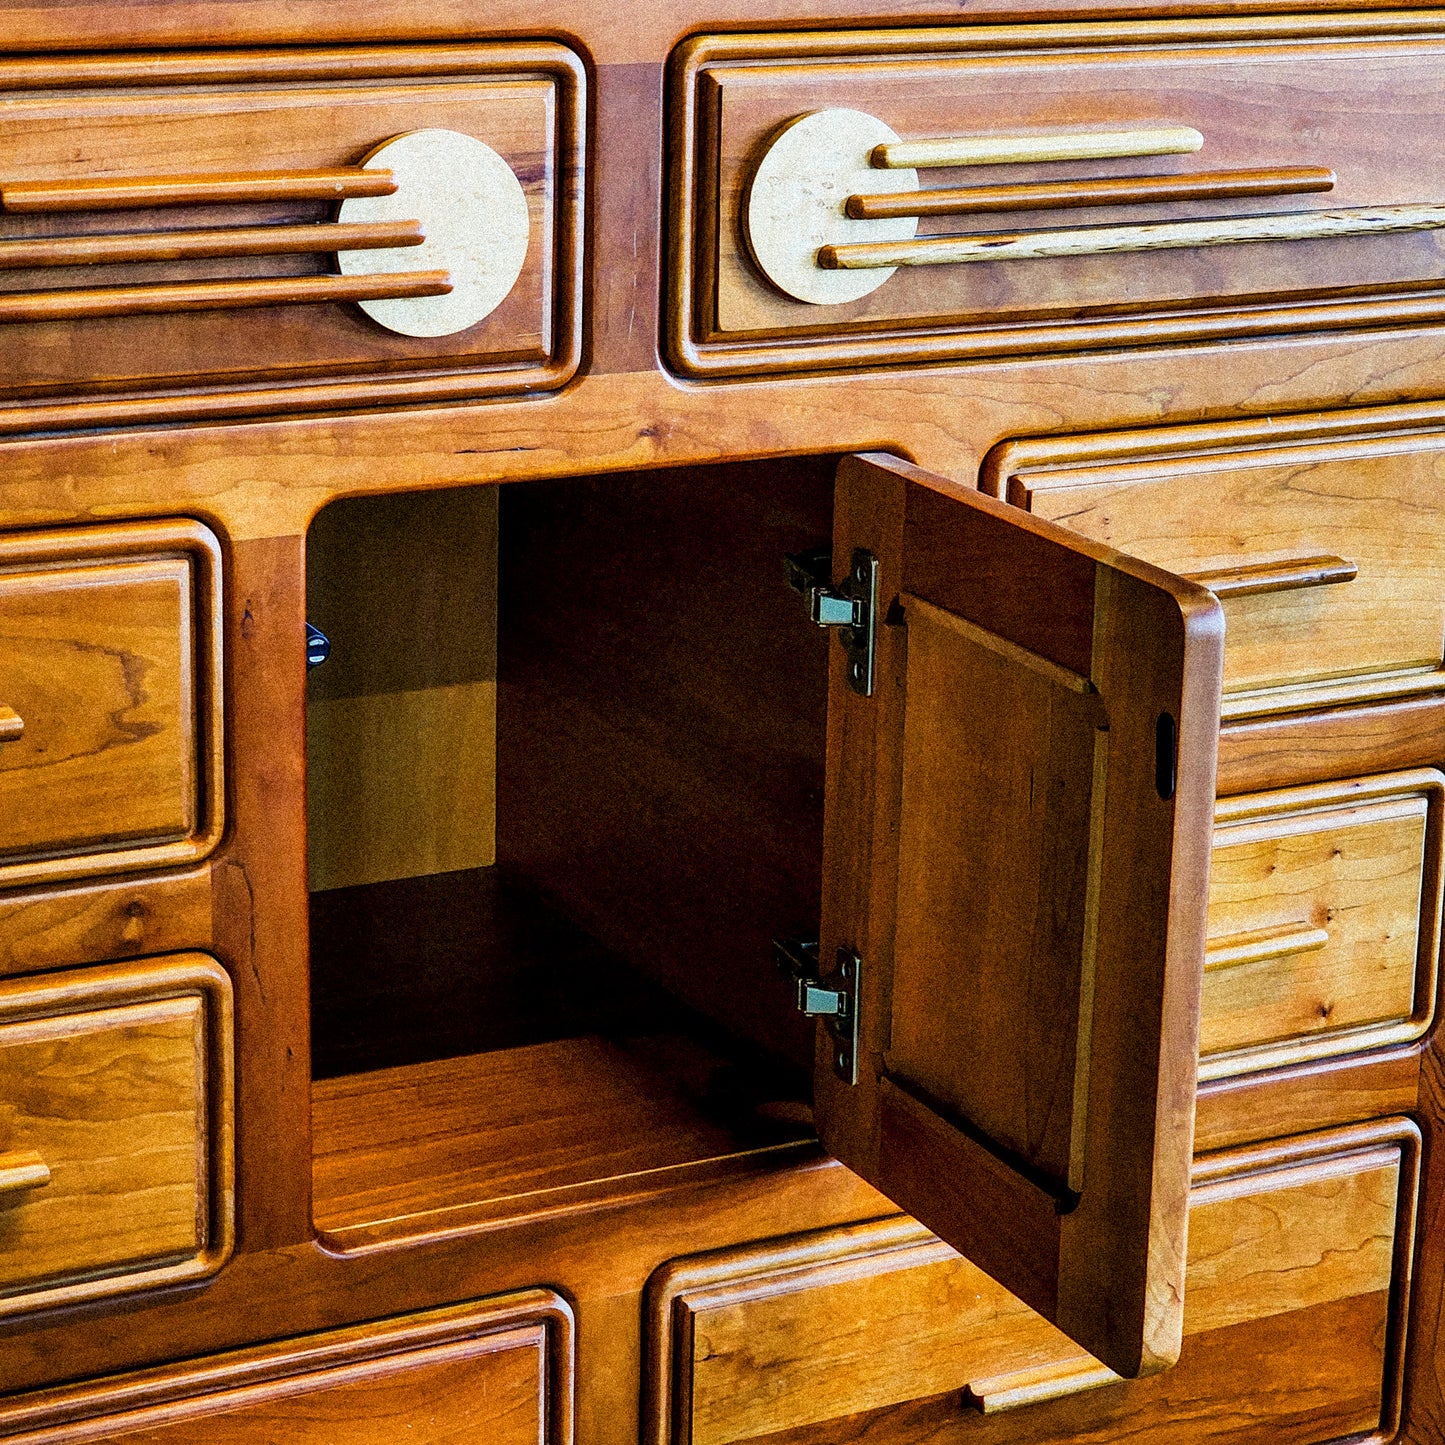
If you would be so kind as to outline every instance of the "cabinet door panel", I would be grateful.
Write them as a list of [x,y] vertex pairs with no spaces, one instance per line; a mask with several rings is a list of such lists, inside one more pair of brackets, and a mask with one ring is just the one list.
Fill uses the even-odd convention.
[[860,956],[857,1083],[838,1074],[832,1032],[821,1033],[816,1092],[822,1137],[839,1157],[1121,1375],[1164,1368],[1178,1353],[1222,645],[1219,605],[1202,589],[888,457],[852,457],[840,467],[833,557],[869,550],[879,562],[876,684],[872,697],[853,691],[841,649],[831,671],[822,958]]

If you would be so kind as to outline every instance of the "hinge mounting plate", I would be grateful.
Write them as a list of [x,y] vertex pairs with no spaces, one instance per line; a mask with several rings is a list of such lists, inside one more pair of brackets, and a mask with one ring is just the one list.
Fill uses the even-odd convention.
[[861,695],[871,697],[874,687],[874,666],[877,613],[878,563],[874,555],[862,548],[854,550],[848,575],[835,587],[831,582],[831,548],[820,547],[804,553],[789,555],[785,560],[789,585],[806,599],[811,619],[821,627],[836,628],[847,659],[848,686]]
[[833,969],[825,975],[819,969],[820,946],[817,940],[778,939],[774,943],[775,956],[780,966],[793,980],[796,988],[796,1006],[803,1015],[822,1019],[831,1037],[834,1073],[845,1083],[855,1086],[858,1080],[859,996],[862,961],[856,950],[845,947],[838,948]]

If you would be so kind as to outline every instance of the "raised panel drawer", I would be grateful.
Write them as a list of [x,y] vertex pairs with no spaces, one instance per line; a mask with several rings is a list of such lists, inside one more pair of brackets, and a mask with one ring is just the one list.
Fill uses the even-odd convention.
[[994,449],[983,467],[981,487],[1034,513],[1215,589],[1225,609],[1226,633],[1223,716],[1231,719],[1445,690],[1445,485],[1445,409],[1427,405],[1008,442]]
[[224,969],[204,954],[183,954],[164,959],[0,982],[0,1316],[203,1278],[219,1269],[231,1252],[234,1234],[232,1131],[233,1064],[231,987]]
[[1079,1438],[1169,1442],[1269,1439],[1303,1445],[1393,1425],[1399,1410],[1399,1364],[1418,1172],[1419,1133],[1407,1121],[1385,1121],[1207,1157],[1196,1162],[1192,1189],[1183,1353],[1176,1367],[1145,1380],[1121,1382],[1023,1304],[912,1221],[896,1218],[702,1255],[665,1265],[649,1284],[646,1445],[727,1445],[750,1440],[816,1445],[854,1437],[885,1445],[927,1440],[1062,1442]]
[[1434,1016],[1440,948],[1442,774],[1434,769],[1227,798],[1217,806],[1201,1018],[1201,1077],[1210,1078],[1413,1039],[1424,1033]]
[[1440,20],[1414,13],[957,27],[702,37],[685,45],[674,73],[679,126],[672,164],[681,209],[670,335],[677,365],[695,374],[735,374],[1008,355],[1347,327],[1442,314],[1445,257],[1432,231],[1445,222],[1438,177],[1426,161],[1445,139],[1436,101],[1445,64]]
[[196,522],[183,520],[0,535],[0,887],[194,861],[213,849],[223,825],[220,546],[212,533]]
[[8,358],[0,384],[0,431],[203,415],[233,415],[526,392],[558,386],[575,370],[579,336],[580,193],[570,182],[580,151],[583,73],[579,58],[560,44],[486,44],[223,51],[0,63],[0,327]]
[[0,1434],[40,1445],[77,1445],[83,1441],[132,1442],[136,1445],[276,1445],[457,1445],[572,1445],[573,1320],[567,1303],[550,1291],[537,1289],[204,1358],[176,1365],[20,1397],[0,1409]]

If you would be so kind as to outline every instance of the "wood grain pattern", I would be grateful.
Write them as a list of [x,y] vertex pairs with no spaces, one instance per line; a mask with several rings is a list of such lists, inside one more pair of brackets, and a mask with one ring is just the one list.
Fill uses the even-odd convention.
[[1292,243],[1335,238],[1436,230],[1445,227],[1445,206],[1423,204],[1410,206],[1366,207],[1142,224],[937,236],[910,241],[831,245],[819,249],[818,266],[830,270],[853,270],[1088,257],[1271,242]]
[[0,294],[0,324],[20,324],[70,320],[248,309],[263,307],[444,295],[452,289],[449,274],[440,270],[375,276],[303,276],[283,278],[250,278],[218,282],[147,284],[105,288]]
[[14,884],[194,861],[214,849],[223,827],[220,546],[212,532],[196,523],[179,521],[0,537],[0,686],[27,723],[24,734],[0,747],[0,880]]
[[[531,223],[528,260],[509,298],[481,323],[449,339],[400,337],[375,325],[351,306],[354,300],[398,295],[441,295],[445,277],[333,277],[323,257],[266,254],[108,264],[84,292],[67,290],[48,266],[7,272],[0,316],[26,329],[0,390],[0,401],[53,396],[79,421],[121,398],[151,417],[173,417],[191,411],[187,393],[211,392],[204,406],[234,413],[536,390],[559,384],[575,369],[581,330],[578,312],[579,196],[571,183],[579,148],[583,76],[580,60],[559,44],[484,44],[352,51],[344,85],[328,79],[334,55],[316,62],[296,53],[289,75],[274,54],[251,74],[219,87],[191,84],[184,67],[139,58],[114,87],[89,85],[57,58],[52,71],[53,91],[11,94],[0,67],[0,94],[5,94],[5,181],[12,188],[35,185],[55,203],[84,199],[85,186],[141,206],[138,177],[158,176],[158,210],[97,210],[81,218],[0,211],[0,240],[114,236],[134,229],[298,228],[328,221],[338,165],[345,172],[388,136],[426,128],[457,129],[491,145],[523,179]],[[256,177],[258,159],[275,172],[300,172],[298,184]],[[85,137],[77,149],[57,143],[61,128]],[[322,303],[290,320],[290,304]],[[245,60],[232,60],[233,76],[246,76]],[[55,187],[80,183],[68,199]]]
[[307,537],[308,618],[331,638],[332,655],[307,677],[307,800],[309,875],[314,890],[492,865],[496,855],[497,489],[480,489],[342,502],[320,513]]
[[1325,192],[1334,188],[1335,174],[1326,168],[1277,167],[1196,173],[1178,176],[1166,175],[977,185],[887,194],[850,196],[845,205],[846,214],[857,219],[885,219],[900,216],[964,215],[1025,210],[1153,203],[1183,200],[1209,200]]
[[[988,491],[1166,568],[1193,575],[1340,552],[1359,573],[1349,584],[1223,596],[1228,622],[1225,715],[1232,718],[1339,705],[1364,698],[1436,691],[1445,647],[1445,624],[1434,604],[1444,575],[1431,518],[1441,457],[1437,434],[1391,427],[1389,416],[1362,411],[1353,434],[1341,435],[1302,418],[1292,426],[1254,431],[1236,422],[1129,436],[1119,435],[1005,445],[991,457],[982,482]],[[1402,510],[1420,523],[1403,529],[1396,524]]]
[[523,1218],[587,1203],[659,1191],[694,1177],[705,1178],[769,1149],[801,1158],[815,1148],[806,1140],[751,1146],[695,1108],[661,1068],[601,1038],[580,1038],[321,1081],[314,1086],[314,1207],[317,1226],[335,1247],[352,1249],[469,1228],[490,1220]]
[[[648,1291],[649,1359],[645,1445],[719,1445],[829,1422],[834,1432],[850,1416],[949,1391],[987,1394],[1012,1376],[1017,1388],[1039,1392],[1023,1414],[1035,1418],[1049,1380],[1094,1389],[1099,1367],[1049,1324],[910,1220],[895,1218],[675,1261],[655,1274]],[[1409,1282],[1410,1250],[1398,1255],[1399,1227],[1409,1234],[1418,1174],[1418,1134],[1405,1120],[1290,1141],[1267,1155],[1247,1150],[1212,1157],[1198,1168],[1190,1208],[1191,1227],[1184,1328],[1190,1343],[1213,1332],[1363,1297],[1380,1304]],[[1378,1417],[1388,1420],[1398,1405],[1398,1387],[1377,1362],[1373,1389]],[[1072,1418],[1086,1432],[1091,1411],[1086,1397],[1075,1404]],[[1389,1327],[1397,1341],[1405,1318],[1397,1298]],[[1308,1333],[1298,1332],[1289,1348],[1301,1357],[1310,1349]],[[1172,1370],[1136,1388],[1168,1387]],[[1360,1381],[1341,1380],[1339,1393],[1348,1400]]]
[[1440,806],[1445,778],[1430,770],[1223,800],[1218,811],[1210,888],[1210,941],[1206,950],[1201,1029],[1202,1077],[1218,1077],[1241,1068],[1268,1067],[1355,1048],[1375,1047],[1420,1037],[1433,1019],[1440,949]]
[[397,187],[389,172],[356,166],[305,170],[222,173],[199,175],[146,175],[16,181],[0,181],[0,208],[19,214],[125,209],[205,203],[231,204],[282,199],[315,199],[338,200],[353,196],[393,195]]
[[6,1198],[0,1213],[0,1314],[9,1314],[211,1276],[228,1259],[234,1243],[231,990],[228,976],[212,959],[195,953],[152,963],[120,965],[0,983],[0,1154],[30,1157],[46,1174],[43,1185]]
[[[674,158],[674,183],[683,198],[667,336],[674,363],[692,375],[746,375],[1009,355],[1048,355],[1109,345],[1279,333],[1281,327],[1359,326],[1380,297],[1392,308],[1439,298],[1439,250],[1427,234],[1338,237],[1214,250],[1191,232],[1186,248],[1119,255],[1067,254],[1028,264],[994,258],[956,270],[906,267],[862,300],[825,307],[799,304],[767,286],[739,241],[738,214],[761,143],[790,116],[842,106],[865,110],[908,141],[947,134],[1187,125],[1209,137],[1209,168],[1316,167],[1336,174],[1331,211],[1438,205],[1429,182],[1377,124],[1432,128],[1426,100],[1439,62],[1430,26],[1398,42],[1382,31],[1352,41],[1293,43],[1289,19],[1270,16],[1246,38],[1226,22],[1144,21],[1122,27],[991,27],[703,37],[690,42],[673,71],[673,111],[687,133]],[[1122,228],[1209,225],[1176,201],[1163,201],[1146,213],[1099,217]],[[1140,162],[1079,162],[1083,179],[1127,177]],[[888,256],[890,266],[951,245],[926,227],[914,250]],[[1307,203],[1279,224],[1336,228]],[[1041,166],[1019,181],[1058,181]],[[1227,35],[1236,43],[1211,53],[1207,41]],[[1245,223],[1227,214],[1216,219],[1226,232]],[[1305,129],[1290,119],[1296,105],[1309,117]],[[979,256],[1001,239],[981,235]],[[1067,249],[1100,245],[1078,236]]]
[[379,1445],[402,1436],[421,1445],[476,1439],[504,1445],[572,1445],[576,1326],[571,1308],[553,1291],[532,1288],[491,1299],[286,1341],[33,1397],[4,1422],[6,1437],[37,1445],[72,1445],[103,1440],[139,1445],[174,1445],[203,1438],[212,1445],[246,1445],[282,1438],[304,1445]]
[[977,165],[1019,164],[1191,153],[1201,149],[1205,138],[1191,127],[1173,126],[1116,130],[1094,130],[1069,133],[1046,131],[1031,133],[950,137],[883,144],[875,149],[872,164],[884,169],[947,168]]
[[[1204,592],[1103,549],[1073,546],[1062,528],[1010,529],[1005,508],[906,464],[878,456],[846,459],[840,469],[834,557],[864,545],[883,559],[882,596],[896,596],[890,652],[880,656],[878,693],[895,709],[881,740],[842,721],[863,707],[834,666],[829,767],[854,776],[860,796],[846,812],[830,799],[829,827],[849,838],[884,828],[899,851],[881,869],[825,885],[823,951],[854,946],[883,981],[861,1007],[863,1052],[888,1088],[839,1088],[824,1057],[814,1080],[821,1135],[832,1151],[1123,1374],[1150,1373],[1177,1356],[1186,1184],[1192,1129],[1203,874],[1212,799],[1220,644],[1218,607]],[[926,636],[915,665],[909,610],[916,598],[999,632],[1004,641],[1089,677],[1109,727],[1102,762],[1088,715],[1083,731],[1058,697],[1017,699],[1043,722],[1017,731],[953,734],[952,713],[978,721],[972,694],[997,698],[1000,678],[970,677]],[[1050,950],[1074,959],[1058,996],[1072,995],[1068,1010],[1044,994],[1037,1039],[1023,1021],[985,1061],[954,1047],[947,996],[958,988],[974,1007],[993,989],[1024,1011],[1037,1003],[1014,965],[997,968],[974,990],[969,971],[994,952],[1002,959]],[[979,873],[982,842],[960,821],[929,819],[959,792],[1000,787],[1000,813],[1031,806],[1072,824],[1063,837],[1019,823],[1017,834],[1060,859],[1037,870],[1014,849],[1009,877]],[[1158,719],[1167,712],[1180,726],[1177,783],[1165,798],[1154,767]],[[1032,947],[981,943],[974,917],[991,929],[1032,930]],[[1011,572],[1024,605],[1011,614],[990,581]],[[1028,1052],[1061,1028],[1063,1043],[1038,1061]],[[990,568],[968,566],[987,541],[995,548]],[[963,909],[956,900],[978,888],[986,900]],[[1029,776],[1067,784],[1028,791]],[[996,668],[1005,653],[974,650]],[[909,762],[925,771],[910,791]],[[1062,800],[1105,796],[1107,806]],[[936,687],[937,705],[914,689]]]

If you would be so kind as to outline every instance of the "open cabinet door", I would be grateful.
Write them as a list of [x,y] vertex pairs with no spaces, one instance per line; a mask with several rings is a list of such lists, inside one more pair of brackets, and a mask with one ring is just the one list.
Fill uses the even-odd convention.
[[1121,1375],[1136,1376],[1171,1365],[1180,1351],[1198,1031],[1223,647],[1222,611],[1207,590],[889,456],[847,457],[839,467],[833,557],[836,591],[876,582],[876,642],[871,671],[856,647],[832,649],[821,984],[855,996],[819,1035],[816,1099],[821,1138],[835,1155]]

